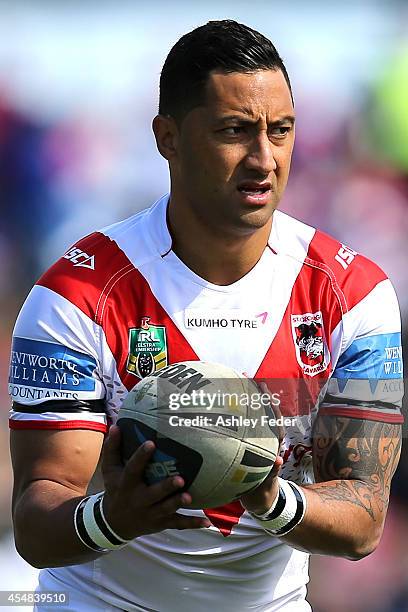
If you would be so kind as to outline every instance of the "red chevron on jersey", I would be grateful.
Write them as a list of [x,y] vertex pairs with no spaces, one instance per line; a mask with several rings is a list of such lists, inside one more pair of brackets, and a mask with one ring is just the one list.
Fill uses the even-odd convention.
[[209,509],[209,508],[203,510],[205,514],[216,528],[218,528],[224,537],[229,536],[234,526],[238,524],[240,518],[245,511],[243,507],[239,501],[235,501],[223,506]]
[[[309,245],[308,253],[293,287],[291,298],[281,324],[280,328],[256,374],[256,378],[265,380],[282,379],[273,384],[280,384],[282,401],[280,407],[282,414],[289,416],[307,414],[314,405],[323,385],[332,371],[332,367],[325,357],[325,352],[331,353],[331,335],[341,320],[342,316],[368,295],[376,285],[387,278],[383,271],[373,262],[343,246],[333,238],[317,230]],[[309,345],[311,349],[309,355],[298,346],[304,341],[310,340]],[[339,252],[348,257],[339,264]],[[277,355],[286,356],[281,360],[272,359]],[[288,371],[288,363],[292,363],[291,372]],[[354,281],[357,272],[360,282]],[[290,355],[296,355],[296,361],[292,359]],[[306,378],[312,374],[314,379]],[[287,340],[293,338],[293,344]]]
[[109,294],[105,300],[103,308],[99,313],[101,323],[106,335],[108,343],[116,360],[118,371],[125,386],[130,390],[139,379],[138,375],[129,372],[128,364],[129,350],[129,330],[141,328],[144,320],[149,319],[149,324],[158,327],[163,327],[166,335],[167,355],[166,360],[161,366],[182,361],[199,359],[183,335],[170,318],[162,306],[153,294],[145,278],[133,267],[128,273],[122,275],[111,288]]
[[[38,280],[37,285],[44,286],[65,297],[79,308],[92,320],[97,321],[99,302],[109,291],[110,284],[133,267],[127,257],[117,246],[116,242],[99,232],[95,232],[84,238],[69,249],[66,255],[61,258]],[[89,258],[93,258],[93,268],[76,265],[84,260],[65,257],[75,251],[86,254]]]
[[40,278],[37,284],[51,289],[79,308],[83,313],[103,328],[109,346],[115,359],[118,373],[124,385],[130,390],[140,378],[135,373],[131,373],[127,367],[129,352],[129,338],[130,330],[139,328],[147,318],[152,326],[165,327],[167,356],[162,366],[184,360],[198,360],[197,356],[183,335],[175,325],[153,294],[146,280],[134,266],[115,242],[102,234],[95,233],[78,242],[75,248],[94,257],[94,269],[86,268],[75,269],[71,261],[63,257]]
[[[331,333],[341,319],[341,301],[333,286],[332,280],[325,267],[317,267],[305,262],[294,284],[289,302],[280,327],[255,376],[257,380],[264,380],[269,386],[273,385],[272,392],[279,392],[281,400],[280,410],[284,416],[307,415],[316,402],[317,398],[331,371],[330,355],[331,349]],[[318,323],[322,347],[322,352],[319,358],[321,366],[315,371],[311,371],[307,356],[303,356],[299,347],[300,331],[301,326],[311,326],[313,319]],[[280,355],[280,359],[275,358]]]
[[384,272],[372,261],[357,253],[321,231],[317,230],[309,246],[308,253],[304,263],[319,267],[327,273],[331,280],[333,289],[338,295],[339,301],[342,305],[345,312],[351,309],[370,293],[377,284],[387,278]]

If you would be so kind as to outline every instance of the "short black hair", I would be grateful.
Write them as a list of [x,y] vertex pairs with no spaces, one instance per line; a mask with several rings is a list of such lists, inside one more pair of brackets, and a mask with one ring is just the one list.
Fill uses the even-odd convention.
[[288,85],[293,100],[291,85],[284,63],[270,40],[255,30],[233,20],[211,21],[182,36],[170,51],[166,59],[161,73],[160,82],[159,114],[171,116],[180,122],[191,109],[204,104],[205,86],[210,72],[216,70],[227,73],[238,72],[250,73],[259,70],[281,70]]

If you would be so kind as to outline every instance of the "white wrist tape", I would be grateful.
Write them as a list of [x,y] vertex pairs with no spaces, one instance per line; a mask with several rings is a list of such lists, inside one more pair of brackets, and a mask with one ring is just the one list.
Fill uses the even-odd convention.
[[279,494],[268,511],[262,515],[257,515],[252,513],[253,518],[267,531],[276,536],[282,536],[288,533],[301,522],[305,514],[306,508],[306,499],[302,489],[295,483],[279,478]]
[[104,493],[102,492],[91,496],[85,497],[78,505],[75,510],[74,517],[74,525],[77,535],[84,545],[98,552],[106,552],[121,548],[127,544],[129,540],[125,540],[115,533],[108,523],[104,515],[102,505]]
[[[274,510],[280,498],[280,483],[279,485],[279,489],[274,501],[272,503],[270,507],[264,514],[260,515],[254,513],[250,513],[253,517],[262,521],[265,521],[271,514]],[[279,482],[282,479],[278,478]]]

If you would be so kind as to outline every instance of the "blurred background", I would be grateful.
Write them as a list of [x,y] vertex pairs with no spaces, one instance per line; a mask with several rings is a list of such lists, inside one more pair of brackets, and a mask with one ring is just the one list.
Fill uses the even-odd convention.
[[[292,2],[207,0],[202,6],[188,2],[90,1],[0,0],[0,395],[3,417],[0,422],[0,589],[33,588],[36,574],[14,552],[10,527],[11,472],[8,452],[7,379],[11,331],[18,311],[29,289],[42,272],[80,236],[146,207],[168,190],[167,166],[156,150],[150,125],[157,108],[159,73],[168,50],[182,34],[211,19],[234,18],[260,30],[276,44],[291,77],[297,112],[297,137],[291,177],[281,208],[308,223],[322,229],[378,262],[392,279],[399,297],[406,331],[408,297],[408,3],[390,1]],[[408,460],[405,452],[393,486],[391,507],[383,540],[375,554],[357,563],[321,557],[313,558],[309,598],[316,612],[396,612],[408,610],[407,489]]]

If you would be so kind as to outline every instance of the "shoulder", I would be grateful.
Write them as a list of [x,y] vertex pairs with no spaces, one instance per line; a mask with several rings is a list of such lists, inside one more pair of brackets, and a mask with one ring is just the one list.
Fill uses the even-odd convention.
[[140,268],[161,256],[161,251],[167,250],[166,235],[162,226],[165,221],[165,205],[164,198],[152,206],[129,218],[90,234],[74,243],[60,259],[37,281],[36,285],[64,298],[77,307],[90,318],[98,322],[98,312],[105,296],[109,295],[115,285],[125,280],[131,275],[135,275]]
[[317,276],[326,277],[332,290],[340,301],[343,312],[347,312],[367,297],[374,289],[385,281],[389,283],[387,275],[376,263],[335,238],[280,211],[276,221],[279,244],[283,246],[287,255],[303,260],[303,270],[311,269]]

